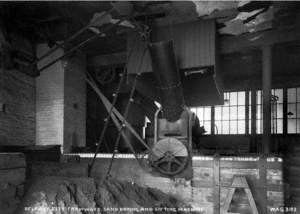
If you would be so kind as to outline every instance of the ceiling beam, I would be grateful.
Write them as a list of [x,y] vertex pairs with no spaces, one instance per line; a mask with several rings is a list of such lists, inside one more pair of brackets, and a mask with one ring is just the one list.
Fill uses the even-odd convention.
[[300,28],[284,28],[286,29],[275,30],[271,30],[263,32],[249,33],[239,36],[228,36],[221,38],[220,51],[221,54],[226,54],[243,51],[244,50],[252,48],[260,47],[264,45],[271,45],[288,42],[299,40],[300,40]]

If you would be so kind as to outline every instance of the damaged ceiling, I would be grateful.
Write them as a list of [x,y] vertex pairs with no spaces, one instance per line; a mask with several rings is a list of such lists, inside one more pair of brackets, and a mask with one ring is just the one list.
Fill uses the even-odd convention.
[[[249,32],[255,32],[270,29],[275,26],[273,22],[284,16],[285,20],[289,16],[294,16],[298,11],[300,7],[295,7],[295,2],[291,7],[288,3],[264,1],[231,1],[187,1],[183,2],[179,1],[171,2],[167,1],[151,2],[127,2],[110,4],[110,2],[102,2],[94,1],[91,2],[0,2],[0,8],[2,21],[1,26],[7,32],[14,32],[23,35],[32,40],[47,40],[51,43],[58,40],[63,40],[68,36],[86,25],[92,18],[95,13],[111,10],[113,4],[116,9],[112,13],[114,17],[118,18],[133,13],[135,20],[146,24],[163,25],[169,25],[200,19],[217,19],[219,34],[238,35]],[[284,10],[288,8],[290,14],[284,14]]]
[[[51,2],[0,2],[1,25],[0,39],[1,47],[6,46],[17,55],[20,51],[20,43],[25,44],[22,55],[23,61],[32,61],[35,57],[33,48],[35,43],[46,42],[50,46],[55,45],[57,41],[64,41],[78,31],[87,26],[96,14],[100,14],[106,11],[111,11],[112,19],[116,21],[125,17],[130,14],[132,17],[128,25],[116,28],[108,35],[102,36],[88,43],[81,48],[88,56],[92,56],[122,52],[126,51],[126,33],[130,27],[130,23],[136,24],[140,26],[148,26],[150,30],[154,26],[160,26],[171,25],[203,19],[212,19],[216,20],[217,26],[217,30],[221,38],[233,38],[237,36],[252,34],[256,36],[248,40],[253,41],[260,37],[257,33],[263,33],[272,30],[297,28],[299,25],[300,7],[300,3],[296,2],[242,1],[179,1],[117,2],[112,3],[108,2],[91,1],[81,2]],[[82,33],[72,41],[68,42],[68,46],[71,47],[92,36],[100,30],[96,28],[90,28]],[[25,37],[28,42],[23,42]]]

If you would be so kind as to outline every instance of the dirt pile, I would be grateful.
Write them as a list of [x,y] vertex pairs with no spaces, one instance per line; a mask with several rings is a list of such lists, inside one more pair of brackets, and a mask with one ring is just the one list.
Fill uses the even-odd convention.
[[33,180],[20,206],[15,214],[90,214],[129,213],[127,214],[142,213],[150,214],[159,213],[184,213],[180,209],[189,207],[175,198],[153,188],[144,188],[132,183],[110,179],[100,186],[93,178],[75,178],[53,177],[41,177]]

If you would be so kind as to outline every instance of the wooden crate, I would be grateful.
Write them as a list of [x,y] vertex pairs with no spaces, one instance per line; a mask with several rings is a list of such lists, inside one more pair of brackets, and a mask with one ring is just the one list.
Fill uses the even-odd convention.
[[[284,205],[284,194],[285,192],[283,179],[282,158],[278,157],[248,156],[241,157],[231,156],[223,157],[215,156],[213,157],[197,156],[193,158],[193,179],[191,183],[194,192],[192,200],[194,206],[201,207],[206,207],[210,203],[212,207],[206,210],[205,213],[228,213],[224,208],[224,203],[226,199],[234,177],[239,176],[245,177],[252,193],[259,213],[270,213],[270,207],[279,207]],[[247,197],[243,199],[242,190],[235,192],[236,196],[232,199],[230,211],[233,212],[232,210],[243,210],[243,213],[252,213]],[[240,198],[240,202],[236,200]],[[204,192],[208,194],[203,194]]]

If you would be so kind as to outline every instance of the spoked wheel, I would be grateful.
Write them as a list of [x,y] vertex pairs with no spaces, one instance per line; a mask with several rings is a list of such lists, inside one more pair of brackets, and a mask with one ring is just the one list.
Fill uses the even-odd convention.
[[178,174],[184,170],[189,160],[189,156],[187,147],[180,141],[178,139],[169,137],[171,138],[166,138],[159,141],[155,144],[152,150],[153,154],[151,157],[152,166],[156,168],[160,173],[171,176],[174,175]]

